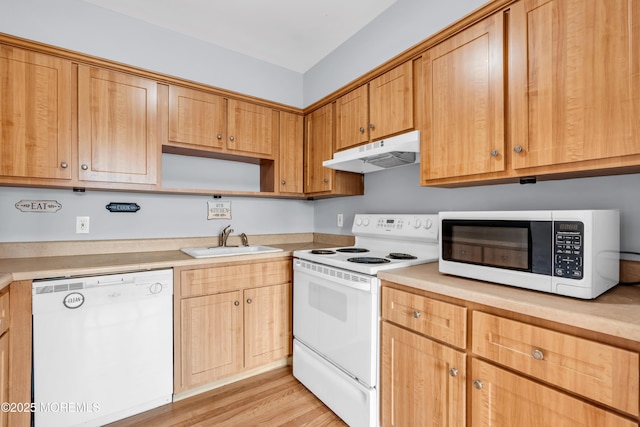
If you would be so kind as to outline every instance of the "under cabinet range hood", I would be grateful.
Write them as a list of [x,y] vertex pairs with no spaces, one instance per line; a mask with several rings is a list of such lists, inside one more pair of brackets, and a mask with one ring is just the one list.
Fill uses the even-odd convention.
[[373,172],[420,162],[420,131],[414,131],[370,143],[335,153],[332,159],[323,162],[323,166],[338,170],[360,173],[364,173]]

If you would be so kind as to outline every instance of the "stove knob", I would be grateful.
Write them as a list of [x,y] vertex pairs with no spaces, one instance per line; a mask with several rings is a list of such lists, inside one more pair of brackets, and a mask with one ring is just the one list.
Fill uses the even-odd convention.
[[432,227],[432,220],[430,219],[428,219],[425,221],[424,228],[428,230],[429,229]]
[[422,224],[420,220],[421,219],[416,219],[414,226],[414,228],[418,229],[419,228],[420,228]]
[[356,223],[357,226],[361,226],[362,224],[362,220],[361,218],[357,218]]
[[364,221],[364,225],[365,227],[369,226],[370,220],[369,222],[369,218],[365,218]]

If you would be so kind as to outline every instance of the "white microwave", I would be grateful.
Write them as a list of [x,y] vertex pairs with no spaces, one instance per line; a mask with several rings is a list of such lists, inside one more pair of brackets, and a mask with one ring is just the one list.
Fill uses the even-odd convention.
[[618,283],[619,277],[620,213],[616,210],[576,210],[554,211],[496,211],[440,212],[439,271],[443,273],[556,294],[585,299],[595,298]]

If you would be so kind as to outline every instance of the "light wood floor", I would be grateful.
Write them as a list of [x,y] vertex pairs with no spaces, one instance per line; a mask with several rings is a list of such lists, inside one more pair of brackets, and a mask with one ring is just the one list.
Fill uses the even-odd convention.
[[284,367],[164,406],[152,410],[109,425],[109,427],[154,426],[231,426],[236,427],[265,426],[272,427],[281,426],[296,427],[300,426],[317,427],[323,426],[342,427],[347,425],[332,412],[300,383],[294,378],[290,367]]

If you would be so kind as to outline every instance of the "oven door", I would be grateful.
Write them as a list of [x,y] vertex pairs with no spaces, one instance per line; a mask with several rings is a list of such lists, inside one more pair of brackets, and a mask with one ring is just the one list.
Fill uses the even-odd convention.
[[378,293],[379,283],[377,278],[306,261],[295,258],[294,262],[293,319],[293,330],[295,338],[346,373],[368,387],[375,387],[377,383],[378,335]]

